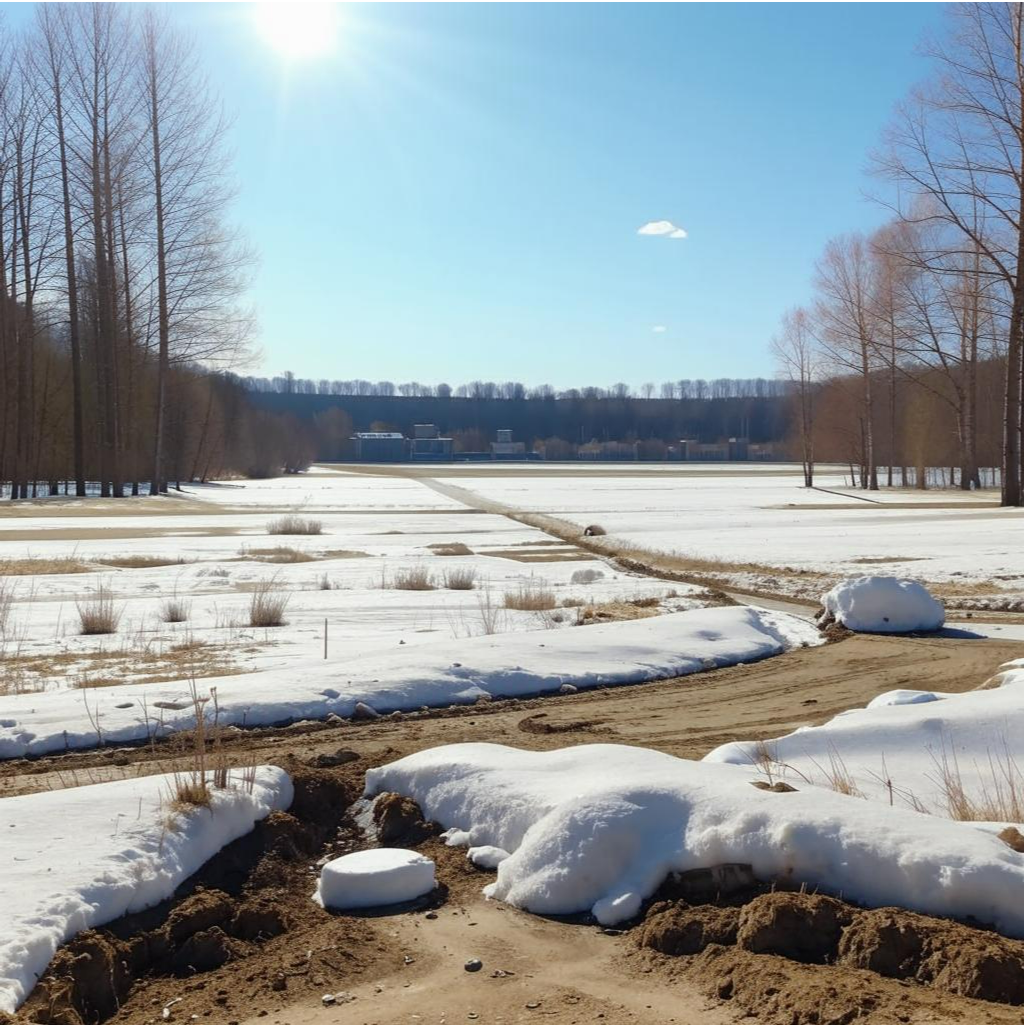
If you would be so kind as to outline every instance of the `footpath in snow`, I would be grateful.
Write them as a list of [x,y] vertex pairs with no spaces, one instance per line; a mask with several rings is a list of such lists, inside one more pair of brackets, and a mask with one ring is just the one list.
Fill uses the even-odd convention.
[[[822,643],[813,624],[787,614],[741,606],[695,610],[630,621],[566,629],[447,640],[341,661],[308,660],[289,662],[288,667],[204,681],[216,687],[220,725],[258,726],[335,715],[349,718],[361,702],[380,713],[473,702],[480,698],[502,698],[556,692],[567,683],[579,689],[645,682],[770,657],[796,646]],[[195,714],[187,680],[171,684],[148,684],[0,697],[0,759],[140,740],[192,727]]]
[[963,805],[962,793],[995,820],[1002,804],[1005,818],[1022,808],[1014,809],[1009,795],[1021,792],[1025,707],[1025,671],[1021,658],[1003,667],[986,688],[955,694],[903,688],[877,696],[866,708],[845,711],[821,726],[801,728],[787,736],[761,744],[734,741],[707,754],[704,762],[766,766],[775,776],[801,788],[809,784],[829,788],[840,779],[861,797],[948,816],[951,799]]
[[606,926],[631,918],[670,873],[739,862],[750,864],[758,878],[784,877],[872,907],[897,905],[933,915],[975,918],[1014,938],[1022,935],[1023,858],[991,833],[946,820],[814,788],[788,793],[765,792],[750,785],[756,775],[749,767],[683,760],[657,751],[618,745],[587,745],[547,752],[530,752],[492,744],[456,744],[429,749],[367,772],[366,796],[392,791],[415,798],[427,817],[452,830],[448,842],[469,844],[471,861],[484,848],[484,863],[497,864],[497,877],[484,893],[540,915],[590,912]]
[[259,767],[251,790],[235,777],[232,788],[212,791],[212,806],[177,815],[173,827],[168,826],[168,807],[174,788],[173,775],[160,775],[8,798],[0,800],[0,867],[3,895],[0,905],[0,1012],[14,1012],[26,998],[59,946],[80,932],[161,902],[225,845],[250,831],[257,820],[292,803],[292,785],[289,776],[279,768]]

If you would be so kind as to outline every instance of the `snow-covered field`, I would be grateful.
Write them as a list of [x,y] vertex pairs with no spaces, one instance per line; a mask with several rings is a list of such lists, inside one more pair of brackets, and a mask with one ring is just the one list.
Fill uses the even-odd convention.
[[251,788],[237,778],[231,788],[212,791],[212,806],[174,815],[168,807],[175,788],[172,776],[159,775],[3,799],[0,851],[3,879],[3,898],[0,902],[0,1012],[14,1012],[30,991],[60,945],[75,934],[161,902],[222,847],[251,830],[257,820],[292,803],[292,784],[285,771],[272,767],[258,767]]
[[[509,506],[553,515],[584,526],[596,522],[608,532],[610,545],[629,545],[697,560],[722,561],[722,572],[738,585],[815,598],[824,589],[821,574],[833,582],[841,576],[878,572],[942,584],[945,595],[997,597],[992,607],[1021,600],[1023,552],[1022,512],[997,508],[994,492],[884,490],[870,495],[848,488],[840,472],[821,472],[816,481],[821,490],[803,488],[798,470],[766,465],[637,466],[612,464],[588,475],[585,468],[540,467],[527,470],[446,476],[445,482]],[[806,587],[792,574],[773,574],[772,568],[813,574]]]

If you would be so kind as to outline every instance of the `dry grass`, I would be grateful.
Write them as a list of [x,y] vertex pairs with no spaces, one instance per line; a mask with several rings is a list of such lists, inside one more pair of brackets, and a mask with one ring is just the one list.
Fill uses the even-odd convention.
[[113,557],[94,560],[101,565],[118,568],[154,568],[185,564],[187,560],[183,558],[166,558],[154,556],[138,555],[133,556]]
[[176,595],[172,596],[161,603],[159,617],[163,623],[179,623],[188,621],[191,610],[191,602]]
[[6,633],[10,615],[14,602],[14,585],[2,577],[0,577],[0,636]]
[[496,602],[489,587],[485,587],[477,591],[477,605],[483,635],[493,635],[498,632],[505,612]]
[[649,618],[658,614],[658,599],[652,599],[649,605],[647,598],[633,601],[612,601],[586,605],[578,610],[577,625],[585,625],[608,622],[629,621],[645,618]]
[[289,513],[270,521],[267,525],[267,533],[273,535],[319,535],[323,533],[322,521],[311,517],[302,516],[296,513]]
[[478,574],[476,570],[471,567],[459,567],[443,573],[443,581],[445,589],[454,590],[473,590],[476,584]]
[[72,556],[65,557],[8,559],[0,560],[0,576],[24,576],[65,574],[91,572],[93,568]]
[[862,792],[839,752],[834,746],[830,746],[828,754],[828,765],[824,766],[813,760],[815,766],[822,775],[830,789],[843,795],[860,798],[865,798],[865,794]]
[[391,588],[402,590],[425,591],[437,589],[433,577],[426,566],[419,565],[401,569],[395,575],[391,584]]
[[249,626],[260,628],[278,627],[284,625],[286,621],[284,615],[290,599],[290,595],[280,590],[276,578],[258,582],[250,594]]
[[80,635],[103,635],[116,633],[125,607],[116,603],[113,592],[107,585],[100,586],[92,597],[76,603],[80,624]]
[[987,748],[987,766],[982,774],[984,778],[976,792],[970,792],[964,783],[953,741],[943,741],[939,755],[931,752],[936,771],[930,778],[941,790],[949,818],[960,821],[975,821],[1021,823],[1023,814],[1023,773],[1004,738],[1001,749],[995,754]]
[[316,561],[317,557],[294,547],[280,545],[272,548],[250,549],[244,552],[243,558],[252,558],[266,563],[285,564],[302,563]]
[[530,580],[520,584],[516,591],[505,592],[503,604],[506,609],[522,611],[536,611],[550,610],[556,607],[555,593],[540,580]]
[[437,555],[442,556],[468,556],[473,554],[472,550],[465,544],[461,542],[430,543],[427,548]]

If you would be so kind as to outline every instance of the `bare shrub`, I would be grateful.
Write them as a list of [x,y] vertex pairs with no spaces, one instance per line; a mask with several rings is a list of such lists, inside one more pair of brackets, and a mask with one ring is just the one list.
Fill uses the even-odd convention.
[[398,570],[392,582],[393,589],[421,591],[434,590],[436,586],[434,580],[427,567],[422,565],[419,565]]
[[532,580],[521,583],[517,590],[505,593],[503,603],[505,608],[521,611],[535,611],[550,610],[556,607],[555,593],[540,580]]
[[175,594],[161,602],[159,615],[161,620],[166,623],[179,623],[188,621],[191,609],[191,602]]
[[13,606],[15,589],[13,584],[0,576],[0,635],[5,634],[11,610]]
[[320,576],[318,583],[318,589],[323,591],[325,590],[333,590],[333,585],[327,573],[325,572]]
[[319,535],[323,533],[322,521],[311,517],[302,516],[296,513],[289,513],[270,521],[267,525],[267,533],[273,535]]
[[251,593],[249,611],[249,626],[259,628],[276,627],[284,625],[286,621],[284,615],[290,599],[290,595],[280,590],[276,578],[272,578],[258,582]]
[[477,580],[477,571],[471,567],[459,567],[452,570],[444,572],[443,577],[444,587],[450,590],[473,590]]
[[477,591],[477,603],[483,634],[492,635],[498,632],[504,611],[495,601],[489,586]]
[[116,633],[123,613],[123,605],[116,604],[113,591],[107,585],[101,585],[94,595],[83,601],[76,602],[80,623],[80,635],[100,635]]
[[575,570],[571,576],[571,584],[584,585],[589,584],[604,577],[603,571],[592,569]]

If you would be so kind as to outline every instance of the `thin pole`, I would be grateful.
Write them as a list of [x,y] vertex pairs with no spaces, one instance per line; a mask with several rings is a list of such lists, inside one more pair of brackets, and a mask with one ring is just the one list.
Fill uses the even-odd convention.
[[328,654],[328,621],[325,616],[324,625],[324,646],[323,650],[324,652],[323,656],[326,661]]

